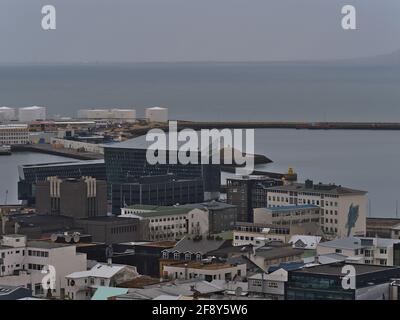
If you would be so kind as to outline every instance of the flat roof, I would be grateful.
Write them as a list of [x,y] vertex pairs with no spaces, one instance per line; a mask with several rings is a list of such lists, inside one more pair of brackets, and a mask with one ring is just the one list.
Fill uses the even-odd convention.
[[87,165],[96,164],[105,164],[105,162],[102,158],[101,160],[85,160],[71,161],[57,162],[47,163],[31,164],[21,165],[22,168],[30,168],[49,167],[69,166]]
[[396,270],[396,269],[400,271],[400,267],[363,264],[355,263],[335,262],[333,263],[320,265],[316,265],[308,267],[305,267],[299,270],[293,271],[299,273],[320,274],[324,275],[343,276],[342,269],[344,265],[353,265],[356,271],[356,275],[361,275],[389,270]]
[[57,243],[49,241],[28,241],[27,246],[28,247],[32,248],[47,249],[52,249],[66,247],[72,246],[74,244],[58,243]]
[[[143,217],[167,216],[174,215],[184,214],[188,213],[191,209],[189,208],[185,208],[181,206],[162,206],[142,205],[132,205],[134,206],[129,206],[123,209],[142,210],[147,210],[145,211],[132,213],[134,214]],[[120,216],[123,217],[124,215]]]
[[309,188],[306,187],[305,183],[292,183],[294,184],[279,186],[269,187],[268,190],[279,190],[283,191],[304,192],[311,192],[324,194],[339,195],[353,195],[357,194],[362,195],[368,193],[365,191],[343,187],[339,185],[329,184],[314,184],[313,187]]
[[170,264],[166,264],[163,266],[168,267],[189,268],[197,269],[210,270],[215,270],[228,268],[235,267],[235,265],[233,265],[226,263],[213,263],[207,264],[199,262],[193,261],[186,261],[184,262],[174,263]]

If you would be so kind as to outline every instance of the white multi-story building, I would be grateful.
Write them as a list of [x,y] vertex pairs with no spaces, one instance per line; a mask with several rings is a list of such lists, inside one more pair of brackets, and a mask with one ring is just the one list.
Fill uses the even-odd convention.
[[168,108],[156,107],[150,107],[152,108],[147,108],[146,111],[145,116],[148,122],[168,122]]
[[208,212],[195,208],[188,208],[177,206],[163,206],[141,205],[136,205],[122,208],[120,217],[131,218],[137,218],[141,220],[146,219],[149,221],[149,232],[150,240],[154,241],[165,240],[172,240],[187,234],[196,235],[202,235],[208,233],[209,227]]
[[333,237],[364,236],[366,231],[367,199],[367,192],[348,188],[331,184],[314,184],[308,179],[305,184],[297,183],[291,183],[286,185],[273,187],[269,188],[267,194],[269,207],[278,207],[292,205],[315,205],[321,208],[320,225],[326,236]]
[[4,107],[0,107],[0,122],[8,122],[14,120],[15,120],[15,110],[14,108]]
[[46,120],[46,107],[33,106],[31,107],[27,107],[19,108],[18,115],[18,120],[21,122],[31,122],[39,120]]
[[28,144],[30,139],[29,134],[29,130],[28,125],[24,124],[11,124],[7,125],[0,125],[0,145],[13,145]]
[[223,280],[228,281],[232,280],[237,276],[242,277],[246,277],[246,264],[213,263],[206,263],[194,261],[186,261],[184,262],[175,262],[168,265],[163,265],[163,274],[164,278],[173,279],[180,279],[184,280],[195,279],[202,279],[207,281],[218,280]]
[[74,245],[56,243],[44,241],[27,241],[25,236],[21,235],[4,235],[2,241],[0,248],[0,284],[5,285],[17,285],[32,289],[33,296],[46,296],[47,294],[42,285],[42,278],[47,275],[42,271],[50,268],[48,267],[53,265],[55,272],[55,288],[52,292],[52,296],[63,297],[66,285],[65,276],[75,271],[81,271],[86,270],[87,266],[86,254],[77,253]]
[[66,276],[67,287],[66,288],[66,297],[72,300],[90,300],[90,299],[98,287],[116,287],[120,284],[131,280],[139,276],[136,267],[132,266],[113,264],[99,263],[89,270],[72,273]]
[[349,237],[347,238],[337,239],[325,242],[320,242],[317,247],[317,255],[336,254],[340,254],[346,256],[353,261],[366,264],[383,265],[391,266],[400,264],[400,240],[392,239],[357,237]]

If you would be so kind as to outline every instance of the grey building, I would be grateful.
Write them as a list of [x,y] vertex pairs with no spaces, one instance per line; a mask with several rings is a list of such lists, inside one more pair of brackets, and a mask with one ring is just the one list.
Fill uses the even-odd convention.
[[46,181],[48,177],[56,176],[61,179],[74,178],[78,179],[84,176],[90,176],[99,180],[106,180],[106,169],[104,160],[86,160],[84,161],[71,161],[52,163],[31,164],[18,166],[19,179],[18,186],[18,199],[30,206],[35,205],[36,197],[36,184],[41,181]]
[[105,181],[101,181],[90,177],[84,177],[81,179],[70,179],[62,180],[56,177],[51,177],[44,181],[37,182],[36,199],[36,208],[38,213],[53,215],[58,215],[75,218],[82,218],[100,216],[105,216],[107,213],[107,185]]
[[75,224],[77,228],[81,228],[86,233],[92,235],[92,242],[101,242],[107,244],[113,244],[117,243],[141,241],[148,238],[148,221],[131,218],[124,218],[112,216],[106,216],[104,217],[94,217],[77,220]]
[[233,230],[235,226],[237,220],[238,210],[237,206],[212,200],[214,201],[191,204],[182,205],[181,207],[188,208],[195,208],[203,210],[208,212],[209,216],[209,233],[220,233],[226,231]]

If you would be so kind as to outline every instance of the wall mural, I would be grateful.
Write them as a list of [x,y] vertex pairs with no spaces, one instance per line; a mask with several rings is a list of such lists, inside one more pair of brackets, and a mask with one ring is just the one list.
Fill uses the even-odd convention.
[[353,203],[352,203],[349,208],[346,225],[347,231],[347,236],[349,237],[351,233],[352,228],[354,228],[358,219],[359,215],[359,205],[353,205]]

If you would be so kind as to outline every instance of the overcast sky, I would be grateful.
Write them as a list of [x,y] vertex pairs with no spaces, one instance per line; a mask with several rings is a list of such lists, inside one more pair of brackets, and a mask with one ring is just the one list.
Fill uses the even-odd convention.
[[[391,52],[400,48],[400,0],[394,0],[44,0],[0,0],[0,63],[61,62],[129,62],[162,61],[259,61],[313,59],[330,59],[365,56]],[[357,9],[358,31],[344,31],[341,27],[341,6],[352,3]],[[41,27],[41,7],[46,4],[53,4],[57,10],[57,31],[43,31]]]

